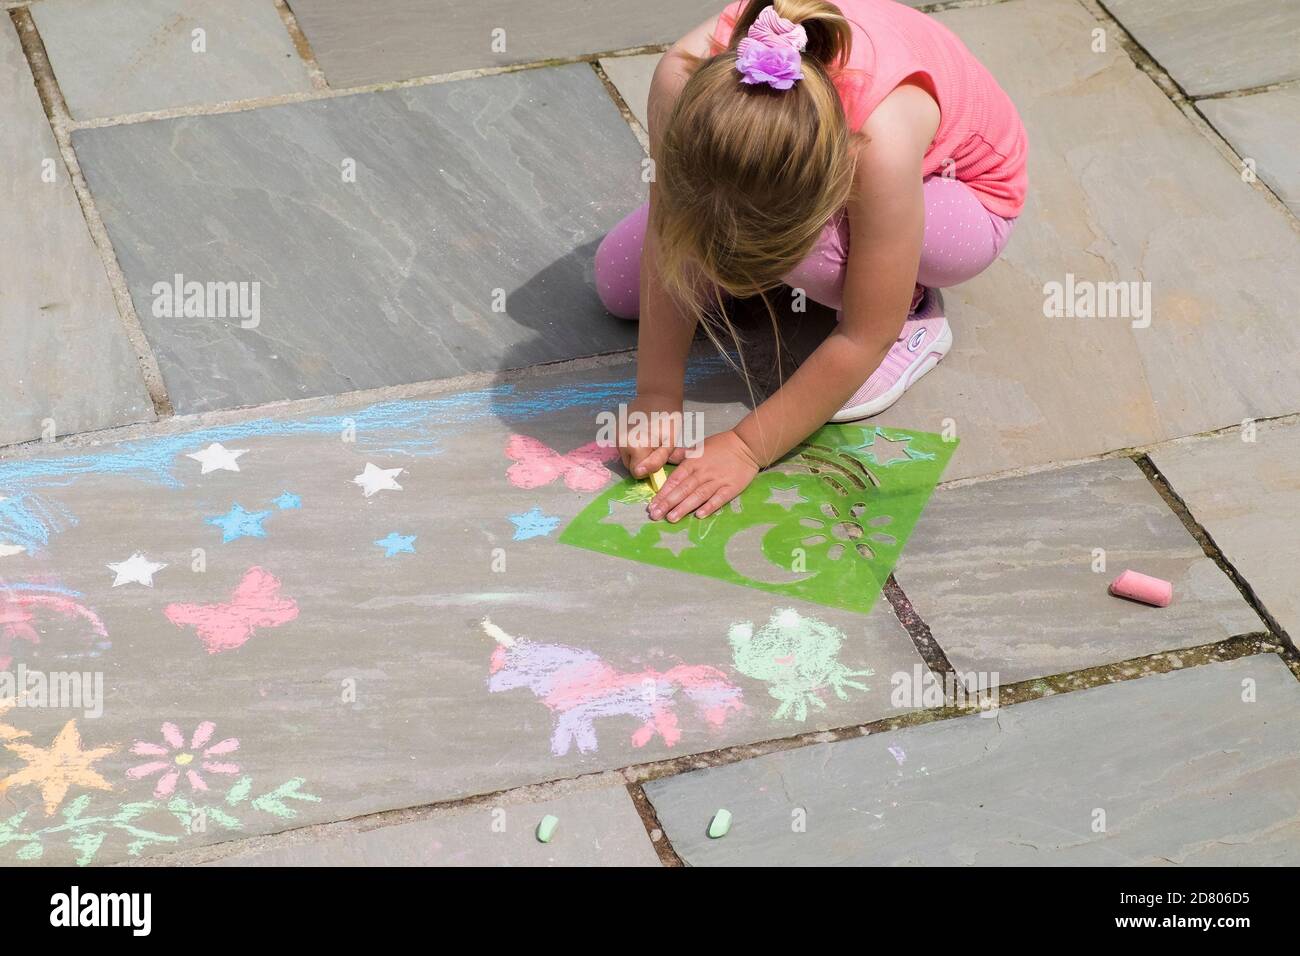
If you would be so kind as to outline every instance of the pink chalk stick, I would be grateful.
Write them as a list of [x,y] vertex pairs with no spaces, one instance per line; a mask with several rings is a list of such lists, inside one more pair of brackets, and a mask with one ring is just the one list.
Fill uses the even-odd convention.
[[1170,582],[1131,570],[1125,570],[1111,584],[1109,590],[1112,595],[1137,601],[1159,607],[1167,607],[1171,603],[1173,595],[1173,587]]

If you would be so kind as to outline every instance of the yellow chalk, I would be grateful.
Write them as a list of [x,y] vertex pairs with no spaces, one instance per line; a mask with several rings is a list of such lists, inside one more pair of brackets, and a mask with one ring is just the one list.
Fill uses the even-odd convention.
[[665,469],[661,468],[646,478],[652,490],[657,494],[662,488],[667,476]]

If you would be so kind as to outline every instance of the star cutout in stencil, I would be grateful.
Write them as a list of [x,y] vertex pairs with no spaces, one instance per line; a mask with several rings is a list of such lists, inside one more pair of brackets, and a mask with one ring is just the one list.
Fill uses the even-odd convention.
[[272,504],[281,510],[301,509],[301,497],[286,491],[278,497],[272,500]]
[[403,536],[391,531],[386,537],[375,541],[375,545],[385,549],[385,557],[390,558],[400,553],[415,553],[414,543],[416,536]]
[[678,531],[671,532],[661,528],[659,538],[653,547],[660,548],[671,551],[675,557],[679,557],[682,551],[697,546],[689,539],[689,528],[684,528]]
[[149,587],[153,587],[153,575],[169,565],[150,561],[141,553],[137,552],[123,562],[109,564],[106,566],[116,574],[112,587],[117,587],[125,584],[136,583]]
[[239,472],[240,468],[237,463],[237,458],[247,453],[247,449],[241,450],[228,450],[219,443],[213,443],[201,452],[187,454],[186,456],[202,463],[201,474],[205,475],[213,471],[224,470]]
[[26,762],[27,766],[0,781],[0,794],[16,786],[33,786],[41,791],[46,816],[53,815],[63,801],[72,786],[111,791],[113,787],[92,767],[93,763],[115,752],[117,747],[104,747],[84,751],[75,720],[69,720],[48,749],[20,743],[7,743],[6,748]]
[[381,469],[368,461],[363,472],[353,478],[353,482],[363,489],[364,496],[368,498],[382,490],[402,490],[402,486],[395,481],[396,476],[402,473],[403,468]]
[[539,506],[535,506],[528,511],[518,514],[509,515],[509,520],[517,527],[512,540],[521,541],[533,538],[548,536],[560,523],[560,518],[544,514]]
[[219,527],[223,530],[223,543],[227,543],[238,538],[246,536],[255,537],[267,537],[262,522],[269,516],[271,512],[247,512],[236,502],[226,515],[204,519],[205,523]]
[[793,486],[789,488],[772,488],[766,503],[779,505],[788,511],[793,509],[796,505],[809,501],[799,491],[797,487]]
[[904,436],[898,439],[891,439],[884,435],[880,428],[876,428],[872,434],[871,443],[860,446],[877,466],[887,466],[896,461],[911,461],[918,457],[928,457],[918,451],[917,456],[912,455],[909,445],[912,440],[912,436]]
[[609,502],[609,514],[599,520],[599,523],[619,525],[630,535],[634,536],[647,524],[652,523],[646,510],[645,502],[626,502],[611,498]]

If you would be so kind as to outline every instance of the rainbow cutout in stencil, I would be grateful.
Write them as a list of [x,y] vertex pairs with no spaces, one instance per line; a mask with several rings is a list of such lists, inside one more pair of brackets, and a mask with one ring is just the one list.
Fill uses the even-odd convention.
[[649,520],[643,482],[626,478],[585,507],[558,539],[569,545],[861,613],[870,611],[958,444],[933,433],[852,425],[827,425],[758,477],[731,505],[702,520],[691,517],[675,524]]

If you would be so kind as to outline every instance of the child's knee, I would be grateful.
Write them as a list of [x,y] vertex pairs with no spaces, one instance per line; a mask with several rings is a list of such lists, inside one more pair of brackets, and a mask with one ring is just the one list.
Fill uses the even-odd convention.
[[595,257],[594,270],[598,294],[607,311],[619,318],[636,319],[639,315],[639,273],[641,252],[645,234],[647,207],[642,206],[627,217],[610,231],[598,246]]

